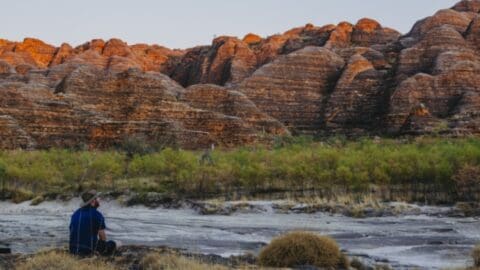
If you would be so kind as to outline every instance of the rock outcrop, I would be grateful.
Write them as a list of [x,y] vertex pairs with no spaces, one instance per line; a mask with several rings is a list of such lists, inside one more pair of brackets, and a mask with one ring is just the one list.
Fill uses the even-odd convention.
[[376,54],[372,52],[365,48],[365,52],[356,54],[351,57],[327,102],[325,115],[326,127],[330,132],[341,131],[347,129],[353,130],[360,129],[360,133],[366,130],[374,130],[381,122],[382,113],[386,110],[385,101],[388,96],[385,79],[387,71],[380,69],[377,70],[372,62],[365,57],[368,53]]
[[345,22],[336,25],[327,25],[319,28],[309,23],[303,27],[294,28],[284,33],[271,36],[264,39],[254,34],[248,34],[241,40],[234,37],[217,37],[210,46],[197,47],[190,50],[183,56],[174,60],[181,62],[167,73],[183,86],[187,86],[200,83],[211,83],[221,85],[236,86],[244,79],[248,77],[258,68],[274,60],[281,55],[285,55],[308,46],[315,46],[331,48],[340,48],[353,46],[360,46],[385,45],[396,40],[401,35],[396,31],[388,28],[384,28],[376,21],[369,19],[362,19],[355,26]]
[[[244,119],[213,110],[206,110],[189,106],[187,102],[181,102],[180,97],[186,90],[163,74],[132,69],[118,73],[106,72],[93,66],[81,66],[72,72],[54,89],[48,88],[47,84],[14,82],[0,85],[2,93],[0,134],[10,140],[1,142],[3,148],[85,147],[96,148],[106,148],[121,144],[129,137],[138,136],[153,144],[175,145],[186,148],[208,147],[212,144],[227,146],[250,144],[270,135],[289,133],[278,122],[260,113],[252,103],[242,107],[243,113],[247,114],[249,109],[253,111],[252,117],[261,116],[258,127],[253,123],[254,119]],[[260,124],[275,127],[260,134]],[[233,101],[226,99],[218,102],[226,107]]]
[[188,87],[182,94],[180,99],[186,102],[193,107],[218,113],[229,116],[236,117],[245,121],[247,125],[254,129],[258,134],[283,135],[289,134],[288,129],[276,119],[261,111],[257,107],[247,96],[239,92],[215,85],[202,84],[199,84]]
[[[469,101],[465,101],[465,96],[474,97],[479,90],[480,77],[478,75],[478,69],[480,65],[480,57],[476,42],[479,1],[464,0],[448,10],[441,10],[434,15],[418,22],[409,34],[399,40],[405,47],[400,53],[396,75],[397,88],[393,89],[390,101],[390,110],[386,118],[386,126],[390,132],[397,133],[423,134],[427,133],[466,134],[478,134],[478,127],[474,124],[478,122],[478,117],[472,109],[476,106]],[[423,113],[419,113],[418,108],[422,108]]]
[[325,109],[324,105],[327,97],[341,73],[344,63],[342,58],[328,49],[310,46],[279,58],[257,70],[252,76],[244,80],[239,87],[239,91],[243,93],[259,107],[259,109],[277,119],[293,131],[313,134],[319,130],[324,120],[322,116]]
[[371,19],[364,18],[353,24],[344,21],[336,25],[317,26],[310,24],[267,37],[251,33],[242,38],[223,36],[214,39],[211,45],[182,50],[173,50],[157,45],[136,44],[130,45],[118,39],[105,40],[95,39],[76,47],[65,44],[56,47],[31,37],[17,43],[0,38],[0,149],[65,147],[76,148],[106,148],[118,146],[130,137],[140,137],[151,144],[174,145],[186,148],[206,148],[213,144],[227,147],[262,142],[271,142],[274,137],[292,134],[328,135],[333,134],[359,135],[384,134],[397,135],[444,134],[449,136],[480,135],[480,0],[463,0],[450,9],[445,9],[417,22],[409,33],[403,35]]
[[91,41],[74,48],[67,44],[62,44],[59,48],[46,44],[40,40],[31,38],[26,38],[21,42],[12,42],[5,40],[0,40],[0,59],[6,62],[15,68],[26,64],[32,68],[38,68],[42,69],[49,68],[65,63],[76,62],[80,62],[95,65],[101,68],[110,69],[117,71],[123,71],[134,66],[145,71],[156,71],[160,72],[166,70],[167,61],[171,57],[183,55],[185,51],[179,50],[172,50],[156,45],[137,44],[130,46],[118,39],[113,39],[106,41],[99,39],[95,39]]
[[236,84],[251,74],[257,66],[257,61],[256,56],[247,43],[233,37],[219,37],[214,40],[211,47],[199,47],[187,52],[185,56],[179,60],[181,62],[173,68],[169,75],[175,80],[184,86],[201,83],[213,83],[222,85],[229,84]]

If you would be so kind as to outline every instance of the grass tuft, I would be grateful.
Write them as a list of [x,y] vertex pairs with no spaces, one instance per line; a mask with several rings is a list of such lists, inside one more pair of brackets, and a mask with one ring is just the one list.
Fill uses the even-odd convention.
[[342,254],[336,241],[329,237],[323,236],[308,232],[296,231],[280,236],[272,240],[270,244],[263,248],[258,257],[259,264],[263,266],[276,267],[292,267],[309,265],[321,268],[328,268],[337,269],[345,267],[348,263]]

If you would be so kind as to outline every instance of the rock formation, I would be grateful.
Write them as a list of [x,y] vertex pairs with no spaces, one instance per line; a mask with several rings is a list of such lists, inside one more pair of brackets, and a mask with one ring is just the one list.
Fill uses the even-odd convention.
[[324,104],[328,95],[341,73],[344,63],[342,58],[328,49],[310,46],[279,58],[272,62],[260,68],[250,77],[244,80],[239,87],[239,91],[243,93],[257,105],[259,109],[279,120],[292,130],[298,133],[302,132],[313,134],[320,129],[323,119]]
[[65,147],[74,148],[106,148],[118,146],[130,137],[139,137],[153,144],[174,145],[186,148],[205,148],[213,144],[227,147],[261,142],[268,143],[276,136],[295,134],[326,135],[330,134],[363,135],[441,134],[460,136],[480,133],[480,0],[463,0],[450,9],[445,9],[417,22],[409,33],[403,35],[371,19],[362,19],[354,24],[342,22],[337,25],[314,26],[310,24],[267,37],[251,33],[242,38],[223,36],[214,39],[211,45],[182,50],[173,50],[157,45],[136,44],[130,45],[118,39],[105,40],[95,39],[76,47],[65,44],[56,47],[32,38],[17,42],[0,39],[0,149]]
[[162,71],[166,69],[166,62],[171,57],[185,54],[182,50],[172,50],[156,45],[137,44],[129,46],[124,42],[118,39],[111,39],[106,42],[100,39],[95,39],[91,41],[74,48],[67,44],[62,44],[59,48],[46,44],[39,40],[31,38],[26,38],[21,42],[12,42],[5,40],[0,40],[0,59],[6,62],[15,68],[24,65],[39,69],[51,68],[57,65],[74,62],[88,64],[117,71],[123,71],[132,67],[137,67],[144,71]]
[[317,27],[311,24],[289,30],[282,34],[274,35],[264,39],[254,34],[248,34],[241,40],[237,38],[224,36],[215,39],[211,46],[199,47],[187,50],[186,54],[174,60],[181,62],[166,73],[182,85],[187,86],[200,83],[211,83],[220,85],[235,86],[248,77],[259,67],[272,61],[281,55],[285,55],[308,46],[314,46],[331,48],[348,47],[353,45],[370,46],[378,44],[383,45],[396,40],[401,35],[394,30],[382,27],[378,22],[370,19],[362,19],[354,26],[348,23],[341,23],[337,26],[333,25],[328,25],[321,27]]

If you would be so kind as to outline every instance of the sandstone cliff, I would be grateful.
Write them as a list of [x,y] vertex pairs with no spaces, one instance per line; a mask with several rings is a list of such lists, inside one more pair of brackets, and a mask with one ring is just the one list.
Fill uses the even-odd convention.
[[417,22],[409,33],[403,35],[371,19],[362,19],[354,24],[346,22],[318,27],[310,24],[267,37],[262,37],[251,33],[242,38],[222,36],[213,40],[212,44],[184,50],[173,50],[156,45],[137,44],[129,45],[118,39],[105,40],[96,39],[76,47],[66,44],[56,47],[32,38],[17,42],[0,39],[0,148],[8,149],[21,148],[76,147],[106,148],[122,144],[125,139],[138,136],[149,142],[191,148],[205,148],[213,144],[231,146],[273,141],[274,136],[293,134],[341,134],[354,135],[387,134],[391,135],[412,134],[480,135],[480,0],[463,0],[451,8],[442,10]]

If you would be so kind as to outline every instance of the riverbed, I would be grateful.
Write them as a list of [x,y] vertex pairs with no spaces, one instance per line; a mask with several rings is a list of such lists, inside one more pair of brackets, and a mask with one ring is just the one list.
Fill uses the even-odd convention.
[[[296,230],[304,230],[313,231],[332,236],[350,256],[358,256],[370,262],[388,263],[395,269],[437,269],[466,266],[472,263],[469,257],[472,247],[480,241],[480,219],[476,217],[462,218],[444,217],[440,214],[448,209],[444,207],[423,207],[419,214],[384,217],[373,217],[360,219],[334,214],[320,213],[308,214],[278,213],[272,208],[273,202],[267,201],[249,202],[258,206],[255,211],[225,215],[201,215],[192,209],[186,208],[177,209],[151,208],[140,206],[124,207],[116,202],[103,202],[99,210],[105,215],[108,229],[107,234],[112,238],[120,241],[125,244],[133,244],[182,248],[194,253],[216,254],[222,256],[239,255],[247,253],[255,254],[274,237],[287,231]],[[9,245],[14,253],[31,253],[43,248],[66,246],[68,239],[68,226],[72,212],[77,208],[80,202],[76,199],[68,202],[45,202],[37,206],[30,206],[28,202],[17,204],[6,202],[0,202],[0,241]]]

